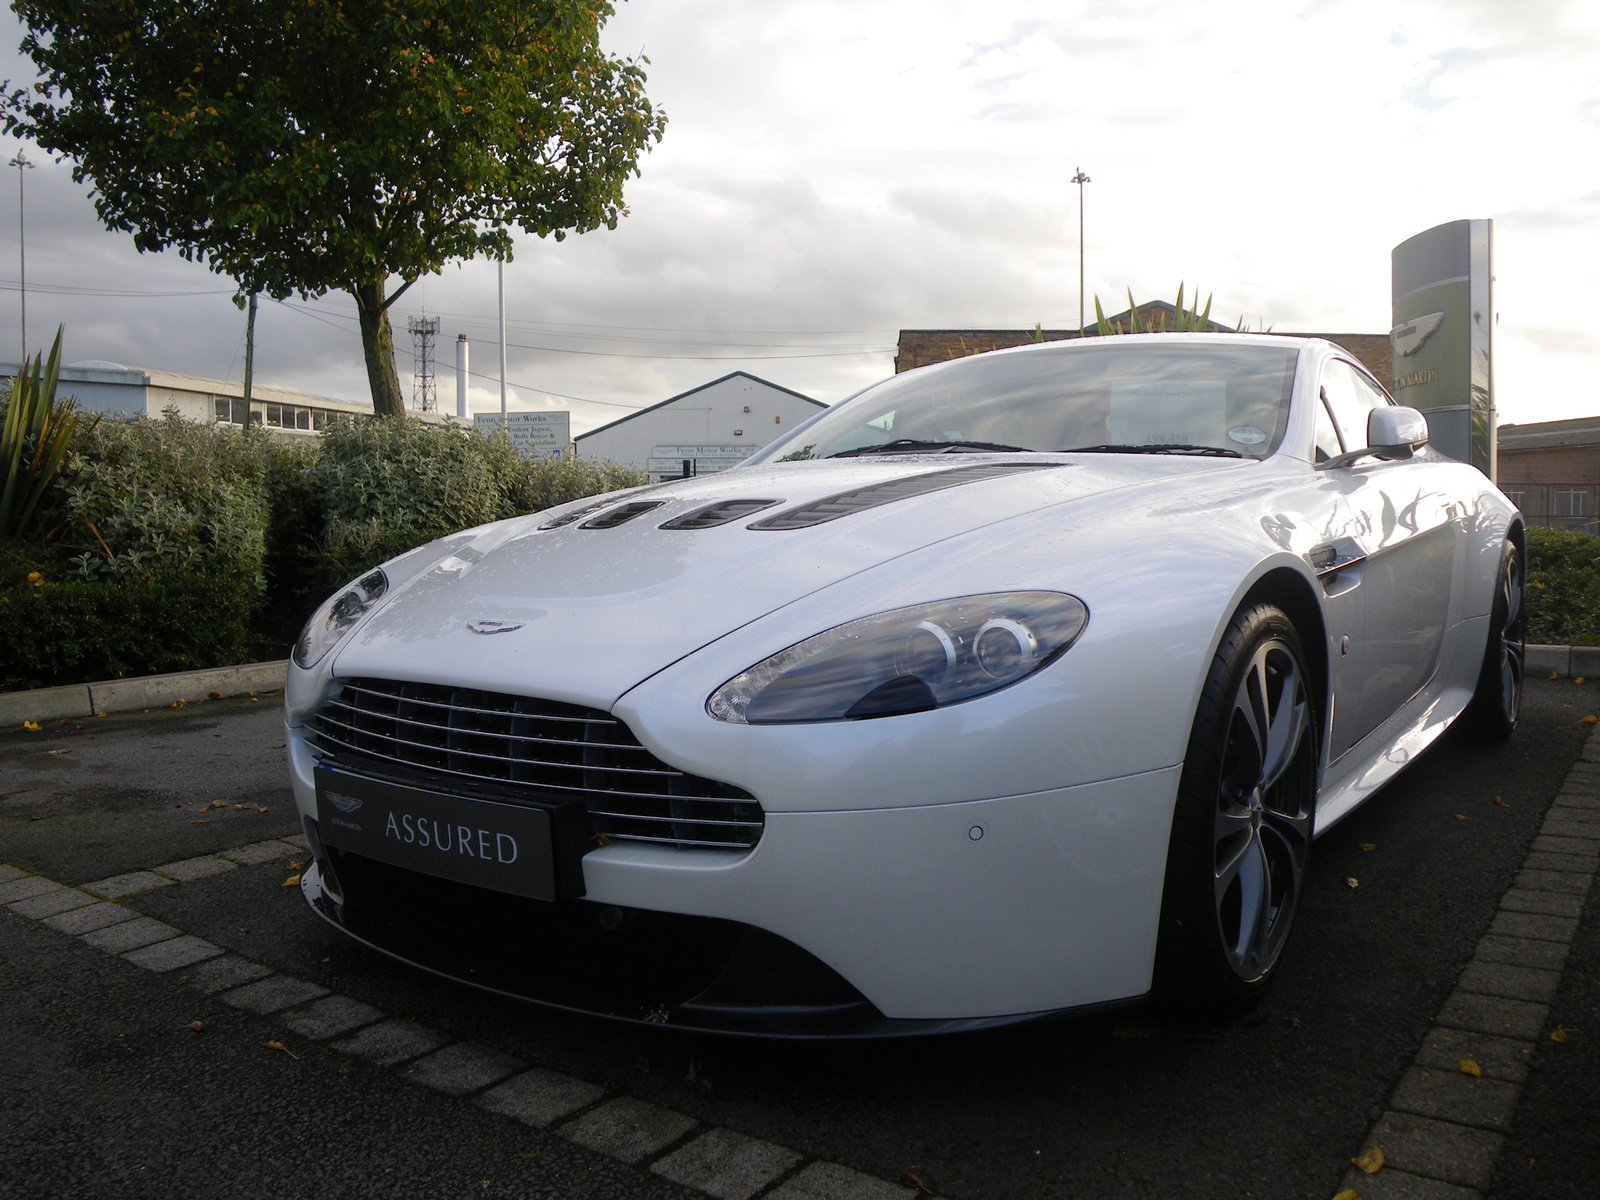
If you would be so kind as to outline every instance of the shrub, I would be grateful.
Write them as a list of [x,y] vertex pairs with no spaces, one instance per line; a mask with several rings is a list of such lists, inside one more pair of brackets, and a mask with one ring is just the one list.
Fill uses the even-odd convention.
[[60,481],[69,477],[75,454],[99,417],[81,420],[73,399],[56,397],[62,333],[59,327],[46,365],[38,355],[8,382],[0,399],[0,538],[21,536],[44,512],[39,506]]
[[73,571],[84,582],[197,572],[244,581],[252,595],[260,594],[268,513],[264,463],[265,433],[245,433],[187,422],[170,411],[162,419],[138,418],[101,421],[89,434],[75,462],[76,476],[66,489],[65,510],[69,521],[54,547],[55,552],[74,551]]
[[92,582],[72,578],[56,579],[38,571],[36,583],[10,569],[0,581],[0,619],[7,631],[0,643],[0,691],[201,668],[248,661],[252,589],[246,577],[198,572],[131,576]]
[[589,496],[644,485],[650,480],[646,472],[612,463],[563,457],[549,460],[514,460],[506,483],[503,515],[508,516],[540,510]]
[[1600,538],[1584,533],[1537,527],[1527,529],[1528,569],[1527,599],[1528,617],[1527,639],[1532,643],[1560,645],[1600,645]]

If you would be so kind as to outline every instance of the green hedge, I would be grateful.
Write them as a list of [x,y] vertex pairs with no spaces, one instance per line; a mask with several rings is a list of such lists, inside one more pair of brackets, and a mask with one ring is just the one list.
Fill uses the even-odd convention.
[[276,439],[256,427],[246,430],[195,424],[170,413],[163,419],[102,420],[72,463],[53,501],[65,518],[48,541],[0,543],[0,619],[8,635],[0,649],[0,691],[284,657],[310,612],[336,587],[384,560],[464,528],[648,481],[641,471],[567,458],[535,462],[519,458],[507,439],[456,426],[364,420],[333,427],[318,439]]
[[25,578],[0,587],[0,620],[6,631],[0,642],[0,690],[14,690],[185,670],[250,661],[250,622],[255,598],[252,581],[244,577],[197,573],[122,578],[93,582],[43,577],[35,586]]
[[1528,529],[1527,639],[1534,644],[1600,646],[1600,538],[1585,533],[1535,527]]

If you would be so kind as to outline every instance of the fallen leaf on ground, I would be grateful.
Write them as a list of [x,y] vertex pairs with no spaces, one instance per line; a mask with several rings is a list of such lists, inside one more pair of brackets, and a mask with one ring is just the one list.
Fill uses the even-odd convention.
[[1359,1168],[1368,1175],[1376,1174],[1385,1165],[1385,1157],[1381,1147],[1373,1146],[1360,1155],[1350,1159],[1351,1163]]
[[1463,821],[1469,820],[1473,820],[1474,818],[1467,817],[1466,815],[1457,813],[1455,815],[1455,819]]
[[1358,1192],[1353,1189],[1343,1189],[1333,1197],[1333,1200],[1363,1200]]
[[192,825],[202,825],[210,823],[209,819],[191,819],[188,823]]
[[290,860],[287,865],[288,869],[292,871],[301,869],[301,865],[298,861]]
[[252,695],[249,700],[252,702],[258,702],[258,697]]
[[29,720],[25,720],[22,724],[22,729],[32,732],[37,732],[41,729],[39,723]]
[[1553,671],[1548,678],[1551,680],[1558,680],[1560,677],[1559,673]]
[[1482,1073],[1481,1068],[1476,1061],[1469,1059],[1462,1059],[1458,1061],[1458,1069],[1462,1074],[1477,1078],[1482,1078]]
[[231,805],[234,810],[246,811],[248,810],[248,806],[242,803],[236,802]]
[[902,1185],[914,1189],[920,1193],[928,1195],[935,1195],[934,1191],[930,1188],[916,1175],[908,1171],[903,1176]]
[[220,691],[213,690],[208,693],[208,698],[214,700],[222,698]]
[[1578,685],[1583,685],[1587,682],[1585,677],[1576,677],[1573,682]]
[[528,1160],[537,1159],[541,1156],[541,1152],[527,1152],[520,1155],[523,1159]]
[[1361,843],[1359,849],[1368,852],[1373,851],[1377,848],[1375,843],[1369,843]]
[[71,748],[61,748],[48,751],[46,752],[53,755],[69,754],[73,752]]
[[268,807],[264,806],[258,806],[258,812],[263,814],[269,812]]
[[1345,882],[1348,887],[1353,889],[1359,887],[1359,880],[1355,877],[1346,877]]
[[299,885],[301,881],[301,875],[297,873],[289,876],[281,886],[284,887],[290,887]]
[[186,706],[186,700],[181,697],[169,703],[168,707],[174,709],[180,709]]
[[1496,805],[1504,807],[1511,807],[1499,796],[1495,796],[1493,801]]
[[94,714],[97,719],[102,718],[106,718],[109,713],[103,712],[97,712]]
[[288,1049],[283,1043],[276,1041],[268,1041],[263,1044],[264,1048],[283,1052],[289,1055],[289,1057],[298,1061],[298,1056]]
[[199,1020],[196,1020],[190,1023],[190,1029],[196,1032],[200,1032],[204,1030],[203,1022]]
[[1568,1042],[1569,1038],[1567,1033],[1562,1025],[1558,1025],[1554,1031],[1550,1034],[1550,1040],[1557,1043],[1564,1043]]
[[1589,714],[1584,716],[1581,720],[1582,723],[1592,725],[1600,723],[1600,718],[1593,714]]

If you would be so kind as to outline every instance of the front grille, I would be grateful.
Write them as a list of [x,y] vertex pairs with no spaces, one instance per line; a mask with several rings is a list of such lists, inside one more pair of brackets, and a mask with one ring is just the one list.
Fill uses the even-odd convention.
[[345,680],[310,720],[321,753],[392,764],[440,777],[437,790],[450,792],[451,780],[516,785],[582,794],[594,831],[609,838],[690,847],[744,850],[756,845],[764,828],[764,812],[755,798],[737,787],[674,770],[645,749],[625,724],[604,711],[551,701],[462,688],[361,678]]

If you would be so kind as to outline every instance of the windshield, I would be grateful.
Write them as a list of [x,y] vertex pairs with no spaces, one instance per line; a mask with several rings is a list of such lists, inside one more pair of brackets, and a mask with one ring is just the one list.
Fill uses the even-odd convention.
[[1150,343],[1129,335],[1094,345],[1071,344],[1023,353],[984,354],[898,375],[833,410],[770,455],[776,461],[871,454],[1095,450],[1104,452],[1205,453],[1261,459],[1276,451],[1284,435],[1298,349],[1275,344]]

